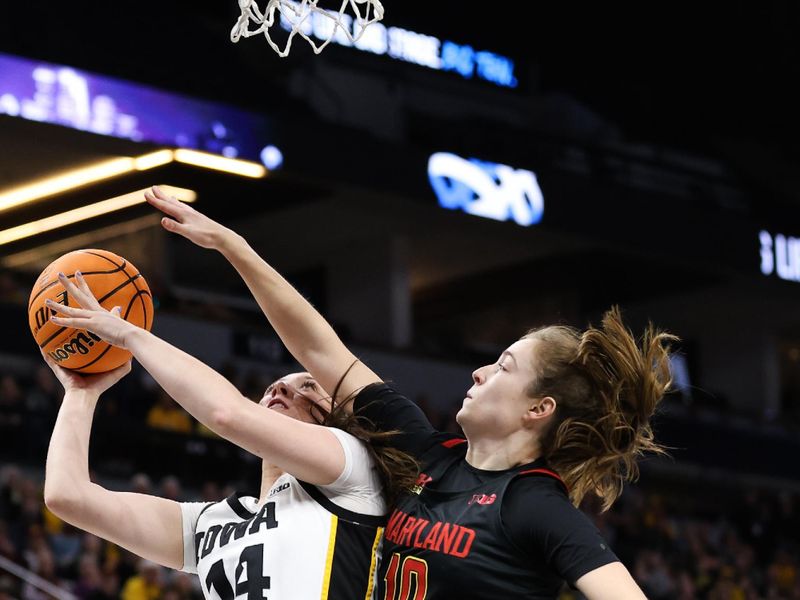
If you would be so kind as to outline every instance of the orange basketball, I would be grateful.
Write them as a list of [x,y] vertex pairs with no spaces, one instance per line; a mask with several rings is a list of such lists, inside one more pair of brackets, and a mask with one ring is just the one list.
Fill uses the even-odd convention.
[[111,252],[98,249],[83,249],[67,253],[54,261],[43,270],[33,287],[28,305],[29,325],[37,345],[61,366],[82,373],[99,373],[109,371],[120,366],[131,358],[131,352],[112,346],[88,331],[59,326],[50,320],[52,313],[44,303],[48,299],[73,307],[81,307],[69,297],[65,289],[58,281],[58,275],[61,271],[73,280],[76,271],[80,271],[91,290],[103,308],[110,310],[117,306],[121,306],[121,316],[135,325],[151,330],[154,311],[150,289],[140,273],[130,262]]

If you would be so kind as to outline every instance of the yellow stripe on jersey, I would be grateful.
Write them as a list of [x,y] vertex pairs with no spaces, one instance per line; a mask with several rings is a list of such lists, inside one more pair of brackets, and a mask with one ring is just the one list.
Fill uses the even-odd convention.
[[365,600],[369,600],[371,599],[374,583],[375,572],[377,559],[377,547],[380,541],[384,528],[378,526],[375,538],[372,546],[371,561],[369,573],[369,581],[366,595],[365,596]]
[[331,522],[328,548],[327,552],[325,568],[323,576],[323,583],[322,587],[321,600],[327,600],[329,592],[330,580],[334,553],[336,540],[336,535],[338,523],[338,517],[335,515],[331,515]]

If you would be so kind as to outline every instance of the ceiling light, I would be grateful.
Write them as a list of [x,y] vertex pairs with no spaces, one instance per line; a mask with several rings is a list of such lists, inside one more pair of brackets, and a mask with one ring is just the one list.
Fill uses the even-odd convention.
[[[120,196],[85,206],[4,230],[0,232],[0,245],[6,244],[35,235],[50,231],[81,221],[133,206],[145,202],[144,195],[146,188]],[[194,190],[164,185],[160,188],[168,194],[176,197],[185,202],[193,202],[198,197]]]

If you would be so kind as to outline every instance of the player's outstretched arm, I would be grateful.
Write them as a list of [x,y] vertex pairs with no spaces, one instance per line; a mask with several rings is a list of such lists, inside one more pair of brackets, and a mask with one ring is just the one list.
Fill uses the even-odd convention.
[[324,389],[334,391],[345,373],[346,377],[339,387],[338,398],[344,398],[367,385],[380,381],[379,377],[360,361],[351,368],[356,358],[342,342],[334,330],[303,296],[251,248],[243,237],[155,187],[145,194],[146,201],[166,215],[162,220],[163,227],[188,239],[199,246],[217,250],[231,263],[246,283],[267,318],[289,351],[314,377]]
[[182,568],[184,559],[181,509],[179,504],[173,501],[148,495],[110,491],[90,481],[88,463],[88,451],[93,415],[100,395],[130,371],[130,362],[105,374],[83,376],[64,370],[45,355],[45,359],[65,388],[65,394],[52,435],[47,457],[44,499],[49,510],[68,523],[119,545],[140,556],[170,568]]
[[648,600],[624,565],[620,562],[612,562],[589,572],[584,575],[576,582],[576,586],[588,600]]
[[337,437],[326,427],[300,421],[260,406],[246,398],[226,379],[207,365],[147,331],[120,318],[118,310],[108,311],[101,307],[80,273],[76,273],[73,281],[59,273],[59,280],[70,296],[81,308],[69,307],[48,300],[47,305],[57,316],[51,317],[56,324],[90,331],[113,345],[128,349],[169,395],[193,416],[217,434],[302,480],[318,485],[327,485],[338,479],[345,467],[344,451]]

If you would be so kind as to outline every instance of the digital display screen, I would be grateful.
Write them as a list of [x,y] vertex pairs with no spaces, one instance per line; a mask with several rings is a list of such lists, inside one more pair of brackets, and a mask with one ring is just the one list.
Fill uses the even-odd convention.
[[259,162],[270,161],[268,168],[276,168],[275,161],[281,156],[275,147],[269,120],[265,117],[233,107],[165,91],[144,85],[82,71],[69,67],[0,54],[0,114],[59,125],[93,133],[168,146],[201,150],[233,158],[241,158]]

